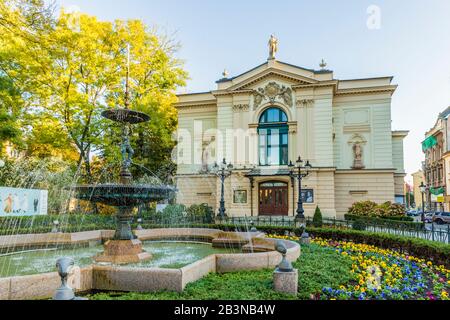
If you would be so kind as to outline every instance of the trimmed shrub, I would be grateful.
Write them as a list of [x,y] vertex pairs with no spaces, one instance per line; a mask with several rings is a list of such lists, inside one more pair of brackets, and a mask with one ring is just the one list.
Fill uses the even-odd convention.
[[320,206],[316,206],[315,212],[314,214],[312,223],[314,227],[322,227],[323,223],[321,211],[319,207]]
[[379,218],[398,217],[406,217],[405,208],[403,205],[389,202],[389,201],[381,204],[377,204],[372,201],[360,201],[362,202],[357,202],[352,205],[348,212],[349,214],[358,216],[379,217]]

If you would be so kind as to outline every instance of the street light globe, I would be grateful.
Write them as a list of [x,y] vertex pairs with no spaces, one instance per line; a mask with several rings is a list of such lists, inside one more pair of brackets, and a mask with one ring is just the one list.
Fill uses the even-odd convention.
[[426,192],[426,187],[423,183],[422,181],[421,184],[419,186],[421,192],[424,193]]

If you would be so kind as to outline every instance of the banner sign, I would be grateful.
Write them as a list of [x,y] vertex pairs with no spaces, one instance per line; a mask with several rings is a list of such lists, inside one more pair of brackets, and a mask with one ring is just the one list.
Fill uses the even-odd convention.
[[443,203],[444,201],[444,196],[443,194],[439,194],[437,195],[431,194],[431,201],[434,202]]
[[22,216],[43,215],[47,215],[47,209],[48,191],[46,190],[13,188],[7,187],[0,187],[0,217],[11,216]]

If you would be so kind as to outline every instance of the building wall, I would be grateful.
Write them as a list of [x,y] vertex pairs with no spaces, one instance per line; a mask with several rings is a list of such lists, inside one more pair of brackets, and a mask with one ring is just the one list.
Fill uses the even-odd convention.
[[[234,165],[234,173],[225,181],[225,197],[227,213],[237,216],[251,215],[250,193],[253,197],[253,215],[258,214],[258,184],[265,180],[279,180],[289,182],[289,215],[292,215],[292,203],[297,201],[297,194],[292,192],[290,177],[257,177],[253,190],[244,173],[259,166],[257,126],[260,116],[265,109],[272,106],[280,108],[288,115],[289,135],[289,160],[295,161],[298,156],[310,161],[315,168],[314,172],[304,180],[304,188],[314,188],[315,204],[305,204],[306,215],[313,215],[315,207],[319,205],[325,217],[343,216],[354,201],[371,199],[377,202],[395,201],[395,194],[403,195],[403,140],[407,133],[393,133],[391,126],[391,97],[396,88],[389,77],[341,81],[335,80],[331,72],[319,73],[272,60],[241,75],[219,83],[216,91],[191,95],[182,95],[177,106],[179,113],[179,128],[190,133],[188,141],[195,141],[192,147],[186,147],[183,142],[178,144],[178,162],[179,186],[183,193],[178,200],[188,205],[201,202],[212,203],[216,211],[219,204],[220,182],[215,176],[204,179],[194,176],[200,172],[202,150],[205,134],[194,132],[200,122],[203,128],[217,128],[213,161],[221,162],[224,157]],[[292,105],[279,95],[270,100],[266,99],[256,107],[254,92],[266,87],[271,81],[292,90]],[[362,157],[365,170],[351,170],[353,163],[353,146],[355,139],[363,142]],[[233,204],[233,193],[235,189],[248,190],[248,204]],[[202,194],[212,187],[211,195],[198,197],[198,193]],[[184,163],[182,159],[191,160],[193,164]]]
[[194,204],[200,204],[205,203],[212,207],[212,208],[216,209],[216,191],[217,177],[214,175],[182,175],[177,177],[176,182],[176,186],[178,190],[176,200],[177,203],[187,205],[185,206],[190,206]]
[[[412,174],[413,180],[413,189],[415,204],[416,204],[416,208],[422,208],[422,195],[421,191],[419,187],[423,181],[424,185],[425,184],[425,180],[424,176],[423,171],[420,170]],[[423,199],[426,201],[426,198]]]
[[337,217],[342,217],[355,202],[370,200],[378,203],[382,203],[388,201],[394,202],[394,175],[390,172],[370,172],[343,170],[341,171],[336,171],[335,178],[335,197]]
[[395,168],[397,173],[403,173],[405,172],[404,165],[404,154],[403,141],[403,137],[393,137],[392,140],[393,141],[392,146],[393,167],[394,168]]

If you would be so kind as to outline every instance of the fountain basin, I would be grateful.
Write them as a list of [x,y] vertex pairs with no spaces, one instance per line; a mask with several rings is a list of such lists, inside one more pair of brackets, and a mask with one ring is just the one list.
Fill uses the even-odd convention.
[[[76,292],[84,292],[92,290],[150,292],[167,291],[183,291],[187,284],[198,280],[210,273],[222,273],[246,270],[257,270],[276,267],[281,262],[281,255],[275,251],[244,253],[229,249],[213,249],[211,243],[185,243],[182,250],[177,242],[153,241],[146,242],[145,240],[170,239],[189,239],[206,241],[210,242],[221,234],[221,230],[197,228],[161,228],[135,231],[136,235],[144,242],[144,249],[153,254],[153,259],[135,264],[122,266],[92,264],[92,257],[101,252],[104,248],[100,245],[82,249],[88,251],[82,259],[75,259],[75,263],[82,267],[69,277],[69,282]],[[60,285],[60,278],[56,272],[42,273],[47,271],[43,270],[38,274],[22,276],[18,275],[0,279],[0,299],[46,299],[51,297]],[[66,245],[73,243],[86,245],[95,241],[109,239],[113,236],[114,231],[104,230],[67,234],[61,234],[62,243]],[[51,240],[55,240],[51,234],[33,235],[17,235],[13,242],[8,236],[0,237],[0,248],[6,240],[10,250],[27,248],[43,241],[45,236],[49,235]],[[300,255],[300,244],[291,241],[283,240],[287,248],[287,260],[296,261]],[[48,270],[53,270],[56,259],[67,253],[62,251],[56,251],[53,257],[48,256]],[[197,245],[201,246],[203,253],[192,259],[193,249]],[[252,239],[260,238],[275,243],[275,239],[263,238],[263,234],[257,232]],[[166,243],[163,251],[157,251],[158,243]],[[173,256],[183,261],[170,261]],[[37,261],[44,262],[44,258]]]

